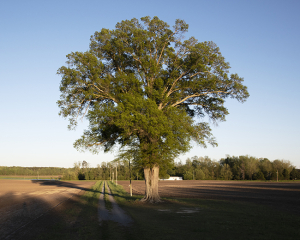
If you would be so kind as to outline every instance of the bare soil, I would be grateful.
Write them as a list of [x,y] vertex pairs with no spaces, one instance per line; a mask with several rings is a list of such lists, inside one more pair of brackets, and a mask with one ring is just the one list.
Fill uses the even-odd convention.
[[[290,182],[267,182],[245,181],[229,181],[207,180],[184,180],[182,181],[159,181],[159,194],[161,197],[180,198],[191,198],[208,199],[223,200],[236,201],[249,202],[257,204],[264,204],[281,210],[300,215],[300,181]],[[144,181],[132,181],[133,190],[133,194],[138,195],[144,195],[145,191],[145,185]],[[129,181],[118,181],[118,184],[122,185],[129,194]]]
[[[80,239],[80,230],[89,229],[85,224],[91,224],[91,221],[87,222],[87,217],[82,210],[80,195],[89,190],[96,181],[67,181],[7,180],[1,179],[0,184],[0,239],[52,239],[50,238],[39,238],[44,234],[55,232],[58,234],[57,239]],[[159,181],[159,193],[161,197],[180,198],[191,198],[234,201],[248,202],[256,204],[261,204],[278,210],[282,210],[300,216],[300,182],[278,182],[234,181]],[[145,187],[144,181],[133,181],[133,194],[138,195],[144,195]],[[101,228],[90,228],[93,229],[99,229],[95,232],[95,236],[89,239],[97,239],[99,235],[106,239],[105,227]],[[88,213],[91,218],[95,215],[92,221],[98,224],[97,214],[92,214],[98,210],[95,208]],[[118,184],[122,185],[127,192],[129,192],[129,181],[118,181]],[[70,236],[70,238],[64,238],[65,235]],[[64,236],[59,235],[63,232]]]
[[44,215],[48,212],[58,207],[68,200],[81,194],[89,189],[97,181],[56,181],[34,180],[12,180],[0,179],[0,233],[1,239],[17,239],[18,232],[21,232],[28,227],[31,223],[36,222]]

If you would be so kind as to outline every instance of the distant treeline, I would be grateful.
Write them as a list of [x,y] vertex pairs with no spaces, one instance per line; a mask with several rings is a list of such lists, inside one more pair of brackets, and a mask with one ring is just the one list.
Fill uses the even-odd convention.
[[143,171],[132,167],[130,171],[129,166],[129,161],[109,162],[102,162],[101,165],[99,163],[96,168],[90,168],[88,163],[85,161],[82,162],[74,163],[74,168],[70,169],[67,169],[62,179],[67,180],[76,180],[74,179],[83,180],[108,180],[117,178],[119,180],[130,180],[130,173],[131,171],[131,178],[134,180],[139,180],[143,179]]
[[212,180],[216,179],[223,180],[277,180],[277,173],[278,175],[278,180],[291,180],[300,179],[300,171],[295,169],[295,167],[289,161],[283,160],[277,160],[271,161],[266,158],[257,158],[249,156],[228,156],[218,161],[214,161],[207,157],[198,157],[196,156],[186,160],[186,164],[177,163],[172,171],[168,169],[167,174],[172,175],[182,176],[183,179],[190,180],[194,179],[197,180]]
[[47,175],[49,176],[54,175],[56,176],[60,175],[62,176],[67,170],[66,168],[50,167],[22,167],[16,166],[10,167],[0,166],[0,175],[15,175],[28,176]]
[[[211,160],[209,157],[198,157],[187,158],[185,165],[180,162],[174,163],[173,167],[169,169],[160,169],[160,178],[169,178],[169,176],[181,176],[185,180],[271,180],[280,180],[293,180],[300,179],[300,170],[295,168],[289,161],[283,160],[277,160],[271,161],[266,158],[257,158],[249,156],[228,156],[218,161]],[[73,168],[38,167],[0,167],[0,175],[26,175],[30,176],[45,175],[61,175],[63,180],[104,180],[115,179],[117,174],[117,180],[130,180],[130,172],[132,180],[143,180],[144,178],[142,169],[138,169],[133,166],[130,171],[129,166],[129,161],[123,161],[103,162],[92,169],[86,161],[75,163]]]

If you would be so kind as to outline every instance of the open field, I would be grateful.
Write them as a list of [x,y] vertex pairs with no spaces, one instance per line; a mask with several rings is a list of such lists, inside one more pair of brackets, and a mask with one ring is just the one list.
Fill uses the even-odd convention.
[[299,198],[299,182],[281,183],[230,181],[179,181],[175,182],[167,181],[158,183],[164,202],[157,204],[146,204],[140,202],[144,189],[144,181],[133,181],[134,196],[130,197],[121,185],[128,191],[129,181],[118,181],[118,186],[109,182],[112,194],[118,203],[134,221],[129,227],[123,227],[112,221],[104,221],[100,227],[98,220],[98,204],[102,183],[93,181],[37,181],[15,180],[0,180],[0,233],[1,239],[65,239],[131,239],[190,239],[273,239],[300,239],[300,216],[298,212]]
[[0,236],[8,236],[24,226],[38,218],[56,206],[76,195],[80,194],[81,191],[87,190],[97,181],[58,181],[28,180],[12,180],[0,179]]
[[[229,181],[207,180],[184,180],[182,181],[159,181],[159,193],[161,197],[174,198],[191,198],[206,199],[223,200],[247,202],[258,204],[262,204],[275,207],[278,209],[284,210],[300,215],[300,181],[280,182],[270,182],[248,181]],[[145,185],[144,181],[132,181],[133,189],[133,194],[139,195],[143,195],[145,191]],[[129,181],[118,181],[118,184],[122,185],[125,190],[129,193]]]
[[[249,183],[228,181],[187,181],[167,182],[168,181],[159,183],[162,196],[169,196],[162,199],[164,202],[156,204],[145,204],[138,201],[131,201],[140,199],[142,195],[135,195],[130,199],[128,192],[124,193],[123,187],[111,184],[113,194],[120,205],[134,220],[134,236],[139,240],[138,236],[143,236],[143,239],[217,239],[250,239],[268,239],[273,240],[278,239],[300,239],[300,215],[292,211],[286,211],[282,208],[273,207],[276,205],[263,204],[259,201],[243,201],[234,200],[236,195],[240,197],[252,189],[254,194],[258,194],[258,189],[263,187],[255,187],[256,182]],[[283,187],[284,190],[280,190],[279,186],[272,186],[278,191],[294,191],[298,192],[297,198],[291,205],[299,203],[299,183],[295,186]],[[143,190],[143,181],[138,182],[134,181],[134,188],[138,186]],[[284,199],[285,194],[281,193],[282,206],[290,201]],[[129,182],[117,181],[127,188]],[[222,190],[221,186],[225,186],[219,195],[217,192]],[[188,196],[194,196],[190,198],[183,198],[182,196]],[[272,187],[263,186],[271,191]],[[188,194],[183,194],[186,190],[190,190]],[[257,196],[261,201],[266,195],[264,197]],[[202,190],[205,197],[201,198]],[[115,234],[111,229],[111,235]],[[204,189],[209,190],[205,192]]]

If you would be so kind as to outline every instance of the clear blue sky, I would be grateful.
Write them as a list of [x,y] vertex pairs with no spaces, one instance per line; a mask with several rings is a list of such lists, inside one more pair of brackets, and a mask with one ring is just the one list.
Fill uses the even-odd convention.
[[67,121],[58,116],[59,109],[56,104],[60,94],[59,89],[61,78],[56,73],[57,69],[65,64],[67,54],[73,51],[88,51],[90,35],[102,28],[114,28],[115,24],[122,20],[147,16],[157,16],[172,26],[177,18],[184,19],[190,26],[186,37],[194,36],[200,41],[214,41],[220,48],[223,55],[231,65],[231,72],[243,76],[251,97],[243,104],[229,100],[226,104],[230,113],[225,122],[213,127],[213,133],[220,147],[204,149],[196,146],[188,153],[179,157],[183,162],[187,157],[198,156],[208,156],[213,159],[218,160],[227,155],[250,155],[256,157],[265,157],[271,160],[280,159],[289,160],[300,169],[300,129],[299,125],[300,113],[300,100],[299,96],[300,84],[300,49],[299,45],[300,33],[300,1],[294,0],[278,1],[274,0],[230,1],[173,1],[88,1],[54,1],[17,1],[13,0],[0,2],[0,113],[0,166],[45,166],[72,167],[74,162],[85,160],[95,167],[100,162],[113,160],[116,153],[92,155],[90,152],[80,153],[73,148],[73,142],[80,137],[87,123],[81,123],[76,131],[67,131]]

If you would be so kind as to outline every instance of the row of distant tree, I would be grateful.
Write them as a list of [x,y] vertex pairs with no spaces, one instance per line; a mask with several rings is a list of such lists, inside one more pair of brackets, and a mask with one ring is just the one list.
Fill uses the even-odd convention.
[[[185,180],[266,180],[293,180],[300,179],[300,170],[297,170],[289,161],[283,160],[277,160],[271,161],[266,158],[257,158],[249,156],[241,156],[237,157],[233,156],[228,156],[218,161],[214,161],[208,157],[198,157],[187,158],[185,165],[180,162],[174,163],[173,167],[168,169],[160,168],[160,178],[169,178],[169,176],[181,176]],[[134,167],[134,166],[129,170],[129,161],[117,159],[119,161],[107,162],[109,163],[103,162],[95,168],[90,168],[86,162],[74,164],[74,168],[68,170],[62,178],[67,179],[115,179],[117,175],[117,180],[126,180],[130,179],[130,173],[132,179],[137,180],[144,179],[143,171]]]
[[227,180],[278,180],[288,180],[300,179],[300,173],[289,161],[283,160],[277,160],[271,161],[266,158],[257,158],[249,156],[241,156],[237,157],[233,156],[228,156],[218,161],[214,161],[207,157],[198,157],[197,156],[186,160],[186,164],[178,163],[172,171],[168,170],[167,173],[170,175],[174,175],[183,176],[183,179],[208,180],[218,179]]
[[125,161],[111,162],[102,162],[101,165],[99,163],[96,168],[91,168],[86,161],[75,163],[73,168],[67,169],[62,178],[62,179],[67,180],[72,180],[76,179],[81,180],[110,180],[114,179],[123,180],[129,180],[131,174],[131,178],[137,180],[144,180],[143,171],[135,168],[136,167],[129,168],[129,162],[124,160]]
[[41,175],[52,176],[50,175],[57,176],[61,176],[65,173],[66,169],[67,168],[49,167],[22,167],[16,166],[10,167],[0,166],[0,175],[21,176],[36,176]]
[[[214,161],[208,157],[199,157],[195,156],[187,159],[185,164],[178,162],[173,164],[173,167],[168,169],[160,168],[160,178],[169,178],[169,176],[181,176],[185,180],[271,180],[291,180],[300,179],[300,170],[297,170],[289,161],[283,160],[277,160],[271,161],[266,158],[257,158],[249,156],[228,156],[218,161]],[[65,180],[95,180],[112,179],[125,180],[129,180],[131,175],[132,180],[144,180],[143,171],[132,166],[129,169],[129,161],[119,159],[108,163],[103,162],[95,168],[90,167],[86,161],[75,163],[73,168],[38,167],[0,167],[0,175],[25,175],[29,176],[46,175],[60,176]]]

